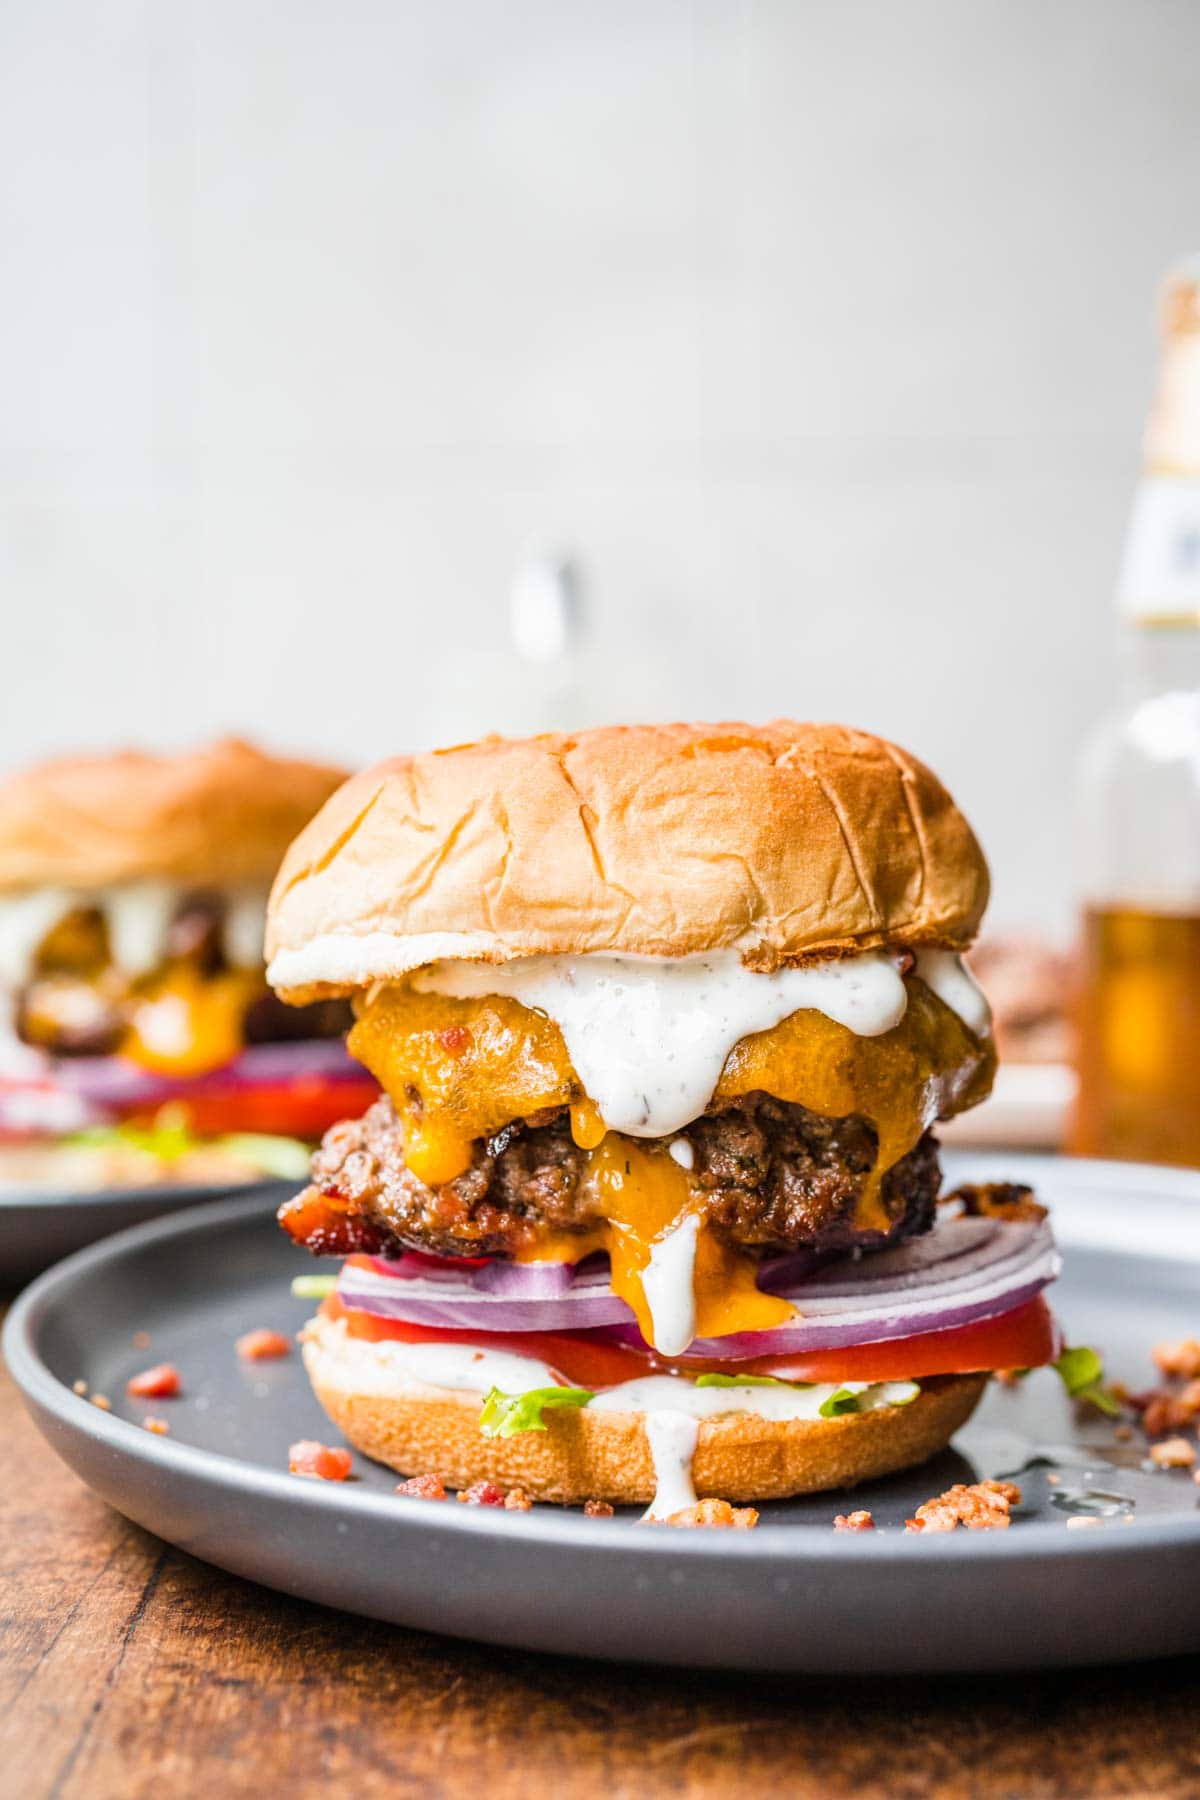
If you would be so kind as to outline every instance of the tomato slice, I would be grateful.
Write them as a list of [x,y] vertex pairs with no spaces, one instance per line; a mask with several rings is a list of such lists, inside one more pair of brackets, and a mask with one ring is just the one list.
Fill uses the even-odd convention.
[[518,1333],[476,1332],[421,1326],[346,1308],[336,1294],[326,1297],[320,1310],[326,1317],[345,1320],[349,1336],[375,1342],[388,1340],[412,1343],[465,1343],[544,1361],[563,1375],[568,1385],[599,1389],[652,1373],[653,1361],[643,1352],[608,1342],[584,1331],[573,1333]]
[[855,1380],[877,1381],[1039,1366],[1054,1359],[1060,1342],[1050,1309],[1041,1295],[1006,1314],[954,1329],[906,1338],[786,1357],[764,1357],[736,1363],[703,1360],[668,1363],[646,1351],[606,1341],[600,1333],[488,1333],[426,1327],[346,1308],[335,1294],[324,1300],[321,1310],[327,1317],[345,1320],[349,1336],[374,1341],[393,1340],[414,1343],[458,1342],[540,1359],[558,1371],[569,1384],[597,1389],[656,1372],[770,1374],[782,1379],[826,1383]]
[[[378,1087],[370,1078],[333,1080],[317,1075],[305,1075],[277,1083],[194,1092],[183,1090],[171,1100],[185,1109],[189,1128],[198,1136],[220,1135],[232,1132],[257,1132],[317,1140],[333,1123],[358,1117],[378,1098]],[[145,1107],[132,1110],[132,1118],[145,1112]]]
[[879,1381],[937,1375],[1038,1367],[1053,1360],[1059,1349],[1058,1331],[1046,1301],[1040,1296],[1007,1313],[957,1328],[917,1336],[787,1357],[758,1359],[744,1368],[786,1379],[825,1383],[848,1380]]

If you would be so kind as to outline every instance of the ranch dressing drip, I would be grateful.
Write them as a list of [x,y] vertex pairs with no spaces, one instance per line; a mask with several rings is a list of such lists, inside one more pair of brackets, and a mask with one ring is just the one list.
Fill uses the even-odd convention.
[[662,1520],[696,1505],[697,1498],[692,1479],[692,1465],[699,1433],[699,1421],[679,1410],[647,1413],[644,1428],[651,1456],[655,1482],[655,1494],[648,1509],[643,1515],[644,1520]]
[[957,1015],[978,1038],[988,1037],[992,1028],[991,1009],[986,997],[958,954],[947,950],[924,948],[916,952],[916,973],[946,1006]]
[[696,1337],[696,1303],[694,1276],[700,1217],[690,1213],[651,1246],[648,1264],[641,1274],[641,1285],[652,1323],[651,1342],[658,1351],[667,1356],[681,1355]]
[[112,963],[123,973],[135,977],[151,973],[165,958],[168,931],[180,903],[180,892],[174,885],[165,882],[147,881],[110,888],[88,899],[81,899],[75,903],[96,905],[105,917]]
[[547,1015],[558,1025],[576,1073],[609,1130],[632,1136],[657,1138],[674,1134],[705,1111],[733,1045],[748,1035],[770,1029],[796,1010],[815,1009],[861,1036],[880,1036],[901,1021],[908,1001],[896,957],[880,951],[768,974],[747,969],[736,951],[727,950],[679,959],[656,959],[601,955],[525,957],[505,964],[437,963],[412,978],[416,991],[466,997],[506,994]]

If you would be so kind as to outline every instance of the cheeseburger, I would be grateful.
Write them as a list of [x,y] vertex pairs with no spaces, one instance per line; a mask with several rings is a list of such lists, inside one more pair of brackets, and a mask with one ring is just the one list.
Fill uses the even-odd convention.
[[364,1117],[333,1127],[314,1159],[311,1185],[279,1214],[296,1243],[348,1259],[306,1333],[305,1362],[320,1403],[357,1449],[405,1474],[513,1484],[544,1500],[634,1502],[666,1517],[702,1496],[759,1500],[842,1486],[925,1460],[971,1415],[992,1369],[1039,1365],[1055,1355],[1054,1330],[1040,1292],[1057,1271],[1048,1226],[1023,1189],[973,1190],[940,1207],[936,1124],[986,1096],[995,1066],[987,1005],[962,963],[988,899],[988,869],[969,826],[935,776],[903,750],[860,731],[789,722],[609,728],[517,742],[497,739],[385,763],[342,786],[292,846],[275,881],[268,923],[269,980],[283,998],[303,1006],[350,998],[356,1015],[348,1046],[384,1089]]
[[[321,1003],[295,1012],[281,1005],[266,986],[262,953],[267,891],[284,848],[344,778],[340,769],[267,755],[243,742],[229,741],[175,757],[125,753],[52,762],[0,783],[0,1176],[10,1183],[92,1186],[168,1178],[220,1179],[272,1165],[272,1151],[260,1134],[291,1134],[315,1140],[333,1120],[368,1104],[377,1089],[345,1054],[340,1035],[350,1018],[343,1003]],[[218,1132],[227,1149],[213,1151]]]

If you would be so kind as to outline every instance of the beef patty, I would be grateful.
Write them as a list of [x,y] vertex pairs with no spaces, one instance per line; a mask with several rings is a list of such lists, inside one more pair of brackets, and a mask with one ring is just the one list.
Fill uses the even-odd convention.
[[[293,1237],[317,1254],[363,1253],[390,1256],[414,1249],[444,1256],[514,1254],[534,1246],[542,1228],[584,1234],[603,1218],[597,1184],[587,1176],[588,1156],[572,1140],[565,1108],[515,1122],[477,1145],[472,1167],[441,1188],[430,1189],[406,1165],[401,1130],[390,1099],[383,1097],[360,1120],[338,1124],[328,1132],[313,1161],[313,1186],[281,1209],[279,1219]],[[877,1246],[926,1231],[932,1224],[940,1179],[936,1140],[929,1131],[885,1177],[880,1191],[892,1224],[886,1232],[856,1229],[853,1213],[877,1154],[875,1130],[862,1118],[830,1119],[757,1092],[708,1112],[680,1133],[694,1148],[693,1182],[702,1190],[705,1217],[726,1242],[764,1254],[804,1249],[822,1253]]]

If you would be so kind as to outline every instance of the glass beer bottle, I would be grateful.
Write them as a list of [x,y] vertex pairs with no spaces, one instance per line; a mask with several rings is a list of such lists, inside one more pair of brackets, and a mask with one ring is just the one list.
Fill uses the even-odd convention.
[[1163,307],[1164,343],[1159,387],[1146,435],[1145,473],[1135,501],[1120,588],[1125,693],[1121,709],[1098,733],[1084,757],[1080,801],[1085,900],[1079,998],[1079,1088],[1070,1147],[1085,1154],[1200,1166],[1200,258],[1169,281]]

